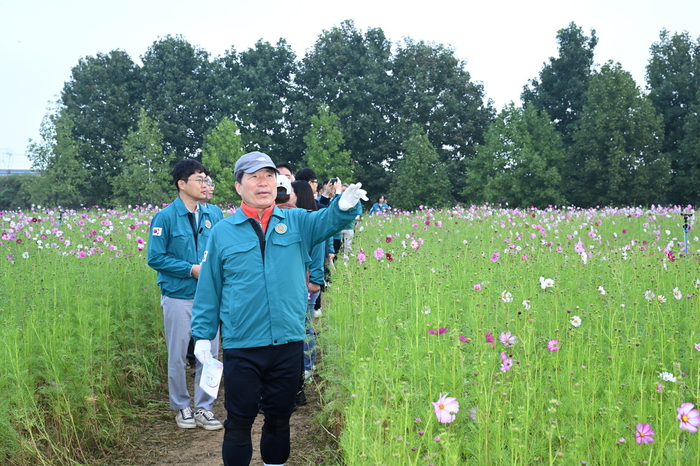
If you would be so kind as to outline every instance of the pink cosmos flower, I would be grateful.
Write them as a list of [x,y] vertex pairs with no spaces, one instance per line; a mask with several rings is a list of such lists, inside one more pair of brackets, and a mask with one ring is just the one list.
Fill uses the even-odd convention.
[[460,336],[458,337],[461,342],[468,343],[471,341],[470,339],[462,335],[458,335]]
[[496,252],[491,256],[490,260],[495,263],[496,262],[499,260],[500,254],[497,252]]
[[385,255],[383,249],[381,248],[377,248],[374,252],[374,256],[377,260],[381,260]]
[[77,255],[79,258],[83,258],[87,256],[87,253],[86,252],[81,250],[82,251],[79,251]]
[[636,426],[635,438],[638,444],[645,444],[652,443],[654,440],[652,436],[655,434],[655,431],[651,429],[650,424],[638,423]]
[[700,425],[700,413],[694,407],[693,403],[684,403],[677,409],[678,413],[677,419],[681,421],[680,424],[680,429],[693,433],[697,432]]
[[700,351],[700,343],[698,343],[694,345],[696,350]]
[[509,332],[500,333],[499,340],[504,346],[509,347],[514,346],[517,342],[517,337]]
[[361,248],[357,255],[357,259],[360,264],[362,264],[365,260],[366,262],[366,257]]
[[501,352],[501,356],[502,362],[500,369],[501,372],[506,372],[510,370],[512,366],[512,358],[508,358],[505,352]]
[[455,415],[459,410],[459,404],[455,397],[448,397],[449,393],[444,394],[440,393],[439,400],[433,403],[435,412],[438,422],[443,423],[452,423],[455,419]]
[[476,291],[480,291],[482,288],[481,284],[475,284],[473,288]]
[[560,346],[559,345],[559,341],[555,339],[550,339],[547,344],[547,348],[552,352],[559,350]]

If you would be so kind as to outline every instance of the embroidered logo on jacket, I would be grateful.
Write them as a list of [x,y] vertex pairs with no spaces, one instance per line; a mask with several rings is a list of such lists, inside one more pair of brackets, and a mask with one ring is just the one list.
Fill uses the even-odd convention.
[[287,229],[287,227],[285,224],[281,224],[281,223],[275,226],[275,230],[278,234],[282,234],[286,233]]
[[205,223],[205,227],[207,228],[211,228],[211,222],[208,220],[206,220]]

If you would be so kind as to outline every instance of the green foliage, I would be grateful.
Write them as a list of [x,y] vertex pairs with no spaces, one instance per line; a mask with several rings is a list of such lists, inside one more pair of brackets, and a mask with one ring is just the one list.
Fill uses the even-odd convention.
[[678,153],[684,157],[684,163],[680,164],[680,160],[672,161],[672,167],[675,165],[679,168],[673,171],[672,191],[676,194],[672,194],[671,199],[675,200],[678,205],[695,204],[700,203],[700,89],[696,101],[691,107],[689,112],[684,119],[684,135],[679,147]]
[[85,194],[93,171],[86,168],[80,159],[81,146],[72,136],[73,122],[70,114],[60,109],[56,113],[50,114],[44,118],[40,129],[41,141],[30,141],[27,155],[32,162],[32,168],[38,171],[40,176],[28,180],[27,188],[31,194],[31,203],[44,206],[59,207],[77,207],[86,202]]
[[243,153],[241,137],[236,123],[225,117],[206,137],[202,155],[202,164],[210,171],[212,180],[216,184],[215,197],[212,201],[217,204],[230,204],[241,199],[235,190],[234,166]]
[[406,210],[412,210],[421,205],[436,207],[448,206],[452,202],[451,191],[451,185],[446,167],[441,162],[437,152],[430,142],[426,133],[419,125],[414,125],[408,139],[403,145],[404,152],[403,158],[397,161],[394,179],[390,189],[389,200],[393,207]]
[[[392,137],[391,112],[391,102],[394,97],[391,82],[391,45],[380,28],[368,28],[367,32],[358,31],[352,21],[343,21],[340,26],[327,31],[323,31],[312,48],[308,50],[300,65],[299,75],[294,79],[304,93],[304,98],[297,103],[296,109],[302,135],[307,133],[312,117],[318,110],[320,104],[325,104],[338,116],[340,129],[345,140],[345,149],[352,153],[355,179],[360,180],[370,193],[383,190],[387,184],[387,174],[382,162],[398,152]],[[317,170],[322,167],[311,167]]]
[[453,197],[459,198],[463,187],[464,161],[474,157],[476,144],[483,142],[485,130],[493,119],[494,112],[490,101],[485,103],[483,84],[472,82],[466,67],[466,62],[456,59],[454,50],[441,44],[429,44],[422,41],[416,42],[406,37],[403,44],[399,44],[393,59],[392,71],[395,102],[391,103],[395,107],[394,137],[396,141],[407,140],[413,124],[418,124],[426,130],[429,139],[452,175]]
[[144,98],[142,104],[149,116],[156,121],[164,139],[165,150],[179,157],[185,156],[197,158],[206,132],[212,125],[214,92],[207,52],[193,46],[180,36],[168,36],[153,43],[142,57],[143,66],[140,71],[144,89]]
[[471,202],[481,203],[485,201],[504,204],[513,207],[533,207],[543,208],[549,205],[562,205],[565,201],[561,173],[565,154],[559,133],[555,129],[546,113],[541,113],[532,106],[517,109],[512,102],[505,106],[487,132],[485,143],[477,147],[477,156],[467,166],[467,185],[463,195]]
[[109,180],[114,194],[112,202],[115,205],[143,204],[158,205],[171,201],[175,194],[170,173],[170,167],[173,161],[173,156],[163,151],[163,138],[156,123],[142,109],[139,116],[138,125],[135,131],[130,131],[122,145],[121,156],[123,163],[123,168],[120,173]]
[[525,106],[532,104],[539,110],[546,111],[556,124],[556,128],[562,134],[565,145],[570,145],[572,141],[572,135],[584,106],[585,101],[584,97],[591,77],[594,55],[594,49],[598,42],[595,31],[591,29],[591,37],[585,36],[582,30],[572,21],[568,27],[557,32],[557,41],[559,45],[559,58],[550,57],[549,63],[544,66],[540,73],[539,78],[533,78],[528,86],[524,87],[521,98]]
[[661,151],[663,136],[663,123],[649,99],[641,94],[630,74],[622,69],[620,65],[608,61],[592,79],[578,129],[574,134],[574,144],[571,149],[567,175],[571,189],[570,201],[576,206],[617,205],[628,203],[635,205],[645,205],[662,202],[670,177],[670,163],[667,155]]
[[321,105],[317,115],[312,116],[310,128],[304,137],[306,149],[302,165],[309,167],[314,167],[319,180],[325,180],[335,176],[340,177],[342,181],[352,182],[353,178],[353,170],[350,151],[341,150],[345,141],[338,124],[338,116],[329,110],[328,105]]
[[298,161],[301,152],[300,139],[293,130],[294,105],[297,91],[292,84],[293,78],[297,71],[296,56],[284,39],[280,39],[276,45],[260,40],[251,48],[237,55],[232,50],[219,60],[218,80],[217,85],[225,97],[231,99],[223,106],[223,114],[234,120],[239,125],[243,149],[246,152],[258,150],[268,154],[277,162],[288,161]]
[[31,205],[31,193],[28,188],[35,175],[26,174],[20,175],[0,176],[0,211],[27,210]]
[[690,140],[697,136],[691,132],[696,128],[695,123],[686,121],[695,118],[693,109],[700,101],[697,93],[700,88],[700,38],[694,43],[687,32],[672,35],[664,29],[660,34],[660,39],[651,46],[651,55],[647,68],[647,78],[649,89],[649,97],[657,111],[663,118],[665,134],[662,150],[670,155],[673,176],[668,199],[675,204],[700,202],[700,191],[698,187],[695,174],[700,168],[698,152],[692,152],[693,144]]
[[106,54],[99,53],[95,56],[82,58],[76,66],[72,68],[70,80],[65,83],[61,96],[62,111],[72,122],[71,136],[76,142],[77,151],[76,159],[81,166],[91,173],[85,180],[86,185],[81,190],[81,195],[89,205],[105,203],[111,196],[109,179],[119,174],[123,166],[120,156],[121,144],[130,130],[136,127],[139,107],[143,92],[140,69],[124,51],[115,50]]

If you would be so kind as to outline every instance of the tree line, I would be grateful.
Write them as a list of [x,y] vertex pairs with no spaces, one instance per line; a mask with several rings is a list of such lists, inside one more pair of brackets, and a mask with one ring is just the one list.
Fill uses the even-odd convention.
[[177,35],[157,39],[140,58],[139,65],[121,49],[85,57],[74,67],[54,109],[43,119],[39,140],[31,142],[27,153],[41,176],[0,178],[0,210],[31,204],[71,207],[155,204],[171,201],[176,193],[170,182],[170,167],[183,156],[199,158],[211,171],[216,184],[215,203],[236,202],[232,169],[239,155],[256,149],[267,153],[277,162],[287,162],[297,169],[310,165],[322,179],[338,175],[347,181],[361,181],[371,195],[388,194],[391,205],[401,208],[492,202],[522,207],[556,205],[695,204],[700,196],[700,116],[700,39],[694,42],[688,33],[663,32],[651,47],[644,91],[617,62],[594,65],[595,30],[587,34],[573,22],[557,33],[558,52],[523,89],[520,107],[511,102],[498,112],[450,46],[407,39],[393,46],[380,28],[357,29],[351,20],[323,32],[301,59],[282,38],[274,45],[262,40],[241,53],[232,48],[216,58]]

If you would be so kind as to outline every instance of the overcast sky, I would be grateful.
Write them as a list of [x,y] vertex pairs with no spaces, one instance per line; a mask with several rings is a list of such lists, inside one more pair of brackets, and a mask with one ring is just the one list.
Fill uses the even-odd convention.
[[348,3],[317,0],[280,1],[274,0],[241,1],[127,0],[114,1],[76,0],[5,0],[0,10],[0,169],[30,168],[30,162],[24,157],[29,139],[39,139],[39,126],[51,103],[56,101],[79,58],[118,49],[125,50],[136,62],[153,42],[164,36],[180,34],[189,42],[216,56],[233,47],[239,51],[246,50],[261,38],[274,44],[284,37],[300,58],[320,34],[347,19],[353,19],[357,28],[380,27],[394,45],[406,37],[453,46],[457,57],[465,61],[472,78],[483,83],[487,97],[492,99],[498,109],[513,99],[518,104],[520,92],[529,79],[536,77],[546,61],[557,53],[556,32],[573,21],[589,35],[594,28],[600,41],[595,49],[597,65],[612,59],[630,72],[640,87],[645,88],[644,76],[650,45],[658,39],[661,29],[677,32],[687,31],[696,40],[700,34],[700,0],[598,0],[578,1],[532,0],[470,1],[438,0],[415,2],[411,1],[355,0]]

